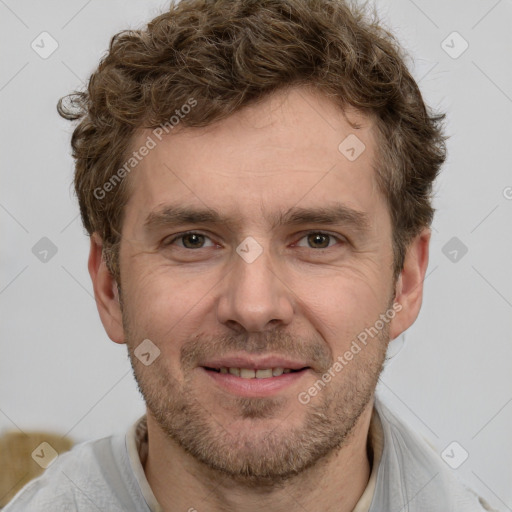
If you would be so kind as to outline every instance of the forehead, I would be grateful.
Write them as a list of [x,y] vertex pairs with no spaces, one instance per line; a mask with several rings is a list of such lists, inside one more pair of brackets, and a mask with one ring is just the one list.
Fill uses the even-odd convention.
[[[355,210],[366,211],[374,215],[384,206],[384,200],[377,191],[374,179],[375,139],[371,120],[354,110],[344,112],[325,96],[309,89],[294,89],[271,96],[261,102],[246,108],[223,120],[202,128],[184,128],[177,125],[167,134],[148,129],[138,133],[132,144],[133,152],[144,145],[152,146],[129,176],[129,197],[124,222],[143,224],[151,213],[165,208],[166,204],[184,204],[233,213],[239,220],[255,223],[277,215],[295,206],[304,207],[332,203],[341,203]],[[357,124],[355,129],[347,120]]]

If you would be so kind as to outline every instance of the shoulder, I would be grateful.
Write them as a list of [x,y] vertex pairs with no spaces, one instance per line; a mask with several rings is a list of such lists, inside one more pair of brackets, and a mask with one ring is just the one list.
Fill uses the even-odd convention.
[[126,494],[128,463],[125,455],[124,436],[118,435],[78,444],[70,451],[62,454],[49,466],[41,476],[28,483],[3,510],[7,512],[56,512],[72,510],[82,512],[105,510],[116,512],[124,510],[122,495]]
[[459,512],[482,512],[490,509],[483,499],[467,488],[447,466],[438,454],[410,427],[387,408],[381,400],[376,398],[375,405],[382,426],[383,442],[383,450],[378,472],[376,493],[374,500],[379,509],[403,508],[410,511],[433,512],[440,510],[453,510]]

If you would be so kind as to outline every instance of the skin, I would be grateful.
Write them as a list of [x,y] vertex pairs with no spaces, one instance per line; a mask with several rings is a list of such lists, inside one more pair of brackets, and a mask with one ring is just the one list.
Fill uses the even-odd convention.
[[[101,256],[101,239],[92,235],[89,268],[100,316],[109,337],[117,343],[127,343],[136,378],[147,405],[149,452],[144,468],[149,483],[163,510],[244,511],[294,509],[352,511],[367,484],[371,469],[366,445],[376,386],[389,340],[397,337],[415,321],[421,306],[431,230],[426,228],[410,243],[401,275],[395,283],[392,278],[391,220],[385,199],[376,186],[373,169],[375,144],[372,122],[354,110],[345,113],[361,127],[354,131],[341,112],[328,98],[310,89],[296,88],[278,93],[207,128],[176,129],[153,148],[129,177],[130,197],[125,212],[120,251],[121,295]],[[306,360],[311,368],[290,386],[266,398],[240,397],[218,387],[199,365],[205,358],[234,353],[283,355]],[[312,223],[272,226],[270,215],[295,207],[313,208],[340,203],[368,215],[368,231],[360,233],[348,224],[329,225]],[[311,387],[364,329],[373,325],[396,302],[402,309],[308,404],[299,403],[298,393]],[[232,224],[206,224],[160,225],[149,232],[143,226],[148,215],[168,204],[210,208],[234,219]],[[341,141],[354,132],[367,147],[355,161],[350,161],[337,149]],[[147,367],[134,356],[134,349],[146,338],[159,348],[161,354]],[[254,237],[264,252],[249,264],[235,250],[246,237]],[[173,240],[176,235],[192,230],[206,237]],[[132,147],[138,148],[151,132],[141,130]],[[320,231],[334,237],[307,237]]]

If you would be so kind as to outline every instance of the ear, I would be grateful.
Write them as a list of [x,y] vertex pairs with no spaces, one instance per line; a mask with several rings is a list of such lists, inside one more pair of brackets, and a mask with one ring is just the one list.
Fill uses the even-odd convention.
[[90,251],[88,263],[88,269],[92,280],[95,298],[99,314],[103,325],[110,339],[115,342],[120,344],[125,343],[121,309],[116,281],[108,269],[102,254],[102,250],[103,246],[102,241],[98,234],[94,233],[90,238]]
[[411,242],[407,250],[402,271],[395,285],[395,297],[394,302],[400,304],[402,308],[394,317],[391,321],[390,326],[390,340],[395,339],[413,324],[417,317],[421,308],[423,293],[423,284],[428,265],[429,255],[429,247],[431,232],[429,228],[424,228],[420,234]]

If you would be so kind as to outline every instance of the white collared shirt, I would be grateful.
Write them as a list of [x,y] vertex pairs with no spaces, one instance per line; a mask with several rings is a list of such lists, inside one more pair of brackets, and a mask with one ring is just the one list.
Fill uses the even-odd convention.
[[[71,451],[61,454],[41,476],[28,483],[1,512],[96,512],[104,510],[110,512],[162,512],[144,473],[142,461],[147,451],[144,415],[126,433],[78,444]],[[372,469],[368,483],[353,512],[387,512],[391,511],[414,512],[480,512],[491,509],[485,502],[461,483],[442,461],[440,457],[427,443],[400,420],[376,397],[369,430],[368,445],[373,456]]]

